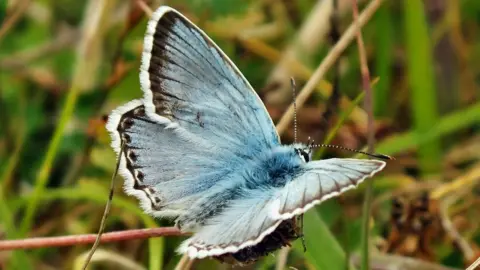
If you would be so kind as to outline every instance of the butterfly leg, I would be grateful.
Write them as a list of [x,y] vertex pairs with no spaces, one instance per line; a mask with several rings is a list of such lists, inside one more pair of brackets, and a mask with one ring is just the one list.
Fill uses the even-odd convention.
[[304,216],[302,213],[298,218],[300,224],[299,225],[300,231],[298,236],[301,238],[302,243],[304,251],[305,253],[307,250],[305,240],[305,239],[303,231],[304,221]]

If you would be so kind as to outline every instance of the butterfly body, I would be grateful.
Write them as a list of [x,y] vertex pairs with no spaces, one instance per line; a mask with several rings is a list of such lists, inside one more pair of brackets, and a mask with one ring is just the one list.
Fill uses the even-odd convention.
[[254,163],[244,169],[245,185],[249,189],[264,188],[270,189],[273,188],[284,187],[287,182],[292,180],[296,175],[300,173],[302,169],[301,165],[306,162],[298,155],[296,148],[292,146],[285,146],[281,145],[270,149],[255,159]]
[[127,194],[137,197],[143,210],[152,216],[172,218],[182,231],[195,233],[182,244],[177,251],[188,254],[192,258],[214,257],[227,261],[249,262],[281,247],[300,236],[295,218],[319,203],[355,187],[365,179],[382,170],[386,162],[374,160],[342,159],[311,160],[310,148],[303,144],[282,145],[272,121],[259,97],[237,68],[207,35],[177,11],[168,7],[159,7],[152,16],[147,27],[140,71],[140,83],[144,94],[143,98],[131,101],[113,111],[106,126],[112,137],[112,146],[119,156],[119,172],[125,179],[125,190]]
[[210,218],[218,215],[230,205],[234,205],[248,199],[256,196],[260,196],[267,200],[273,200],[278,188],[284,187],[287,182],[291,181],[302,171],[301,164],[306,162],[297,154],[296,148],[292,146],[277,146],[258,155],[247,158],[242,158],[242,163],[231,164],[225,174],[221,181],[217,182],[216,186],[204,194],[202,199],[199,199],[195,204],[191,206],[188,212],[177,219],[177,225],[184,230],[191,231],[196,227],[204,225],[208,223]]

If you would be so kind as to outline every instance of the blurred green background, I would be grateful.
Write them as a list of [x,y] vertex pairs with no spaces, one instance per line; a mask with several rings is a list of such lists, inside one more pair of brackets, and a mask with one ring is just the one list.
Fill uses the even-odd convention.
[[[348,0],[189,0],[167,1],[107,0],[0,0],[0,239],[19,239],[44,236],[73,235],[96,232],[108,197],[109,182],[116,162],[104,124],[105,116],[115,107],[141,95],[138,72],[148,12],[162,4],[167,4],[181,11],[214,39],[245,75],[264,101],[274,121],[278,122],[291,100],[290,77],[295,77],[299,90],[352,21],[352,1]],[[374,199],[370,218],[372,269],[463,269],[480,255],[480,135],[480,104],[479,100],[480,58],[480,1],[406,0],[384,2],[362,30],[370,69],[374,102],[376,151],[396,157],[374,181]],[[266,257],[246,269],[360,269],[362,206],[364,185],[310,211],[305,217],[306,254],[299,240],[292,247]],[[305,142],[310,135],[317,142],[328,142],[361,150],[367,142],[367,116],[362,104],[362,85],[357,45],[353,41],[298,113],[299,139]],[[185,237],[167,237],[102,244],[90,267],[94,269],[175,269],[181,258],[174,250]],[[42,248],[25,251],[0,251],[0,269],[79,269],[90,244],[57,248]],[[143,214],[134,199],[126,196],[118,183],[106,231],[111,231],[172,225],[169,221],[156,220]],[[206,259],[192,262],[183,269],[231,269],[228,265]],[[352,153],[325,149],[317,157],[349,157]],[[284,143],[293,141],[293,127],[281,135]],[[370,1],[359,1],[360,9],[365,8]]]

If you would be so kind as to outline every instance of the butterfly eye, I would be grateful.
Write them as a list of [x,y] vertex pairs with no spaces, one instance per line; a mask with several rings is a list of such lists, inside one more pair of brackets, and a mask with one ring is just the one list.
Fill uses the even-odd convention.
[[310,157],[308,153],[305,150],[301,149],[297,149],[297,153],[302,157],[305,162],[309,162],[310,161]]

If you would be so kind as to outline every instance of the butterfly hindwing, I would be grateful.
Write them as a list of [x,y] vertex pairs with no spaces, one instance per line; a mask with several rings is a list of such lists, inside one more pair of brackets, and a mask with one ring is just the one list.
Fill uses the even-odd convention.
[[340,158],[333,158],[331,159],[319,160],[306,163],[302,174],[298,175],[294,180],[285,185],[279,192],[276,197],[273,215],[280,219],[288,219],[303,213],[315,205],[330,198],[337,196],[348,190],[356,187],[368,177],[372,176],[384,168],[386,162],[375,160]]
[[244,248],[257,244],[267,235],[273,232],[281,222],[283,220],[275,219],[271,216],[272,202],[271,200],[274,190],[250,190],[238,191],[242,193],[240,198],[230,201],[229,205],[225,210],[213,217],[199,230],[189,239],[182,244],[179,249],[180,253],[188,253],[191,258],[202,258],[208,256],[216,256],[227,253],[234,253]]
[[366,178],[372,176],[384,167],[385,162],[376,160],[342,159],[329,159],[304,163],[299,171],[286,177],[289,181],[283,187],[276,187],[253,189],[246,189],[238,193],[242,195],[239,199],[230,201],[227,209],[213,218],[192,237],[182,244],[179,251],[188,253],[190,257],[199,258],[237,252],[242,249],[257,244],[266,236],[274,231],[280,223],[306,211],[315,205],[332,197],[337,196],[349,189],[354,188]]
[[[147,213],[159,216],[176,216],[182,213],[188,205],[188,201],[197,194],[215,183],[210,180],[215,179],[212,173],[221,173],[221,168],[216,168],[212,171],[202,170],[197,168],[213,168],[213,162],[202,158],[212,146],[205,141],[197,139],[195,136],[167,121],[163,124],[151,120],[146,114],[142,100],[134,100],[118,108],[110,115],[107,127],[112,137],[112,145],[120,158],[119,172],[125,179],[125,189],[128,194],[133,195],[139,199],[142,207]],[[192,159],[183,159],[182,151],[178,151],[178,145],[183,145],[192,149],[189,154]],[[181,164],[182,172],[170,169],[178,166]]]

